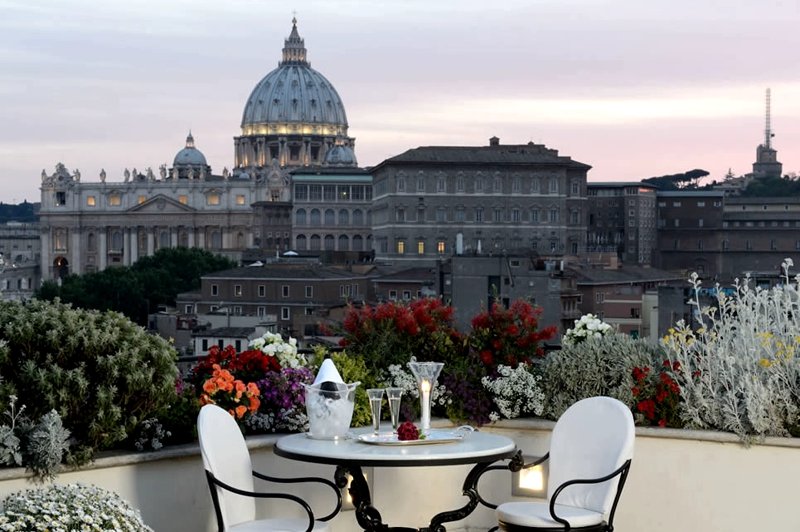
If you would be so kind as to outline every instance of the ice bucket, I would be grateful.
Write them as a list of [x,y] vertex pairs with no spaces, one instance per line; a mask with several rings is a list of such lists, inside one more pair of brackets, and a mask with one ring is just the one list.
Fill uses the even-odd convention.
[[305,399],[307,414],[309,421],[309,437],[317,439],[336,439],[345,437],[350,427],[354,408],[356,387],[361,383],[357,382],[349,384],[341,382],[326,381],[305,386]]

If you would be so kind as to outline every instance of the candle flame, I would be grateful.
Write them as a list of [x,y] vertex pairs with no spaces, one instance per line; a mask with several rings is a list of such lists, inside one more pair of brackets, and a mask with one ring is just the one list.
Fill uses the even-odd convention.
[[420,385],[420,390],[424,393],[430,392],[431,388],[431,382],[427,380],[423,380]]

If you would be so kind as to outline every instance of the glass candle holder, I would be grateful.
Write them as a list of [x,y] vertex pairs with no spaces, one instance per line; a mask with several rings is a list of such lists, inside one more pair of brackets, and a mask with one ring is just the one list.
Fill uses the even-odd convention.
[[427,434],[430,429],[430,421],[432,394],[433,388],[436,384],[438,376],[442,369],[444,364],[439,362],[417,362],[414,360],[408,363],[408,367],[416,378],[419,389],[420,406],[421,414],[421,425],[420,429],[422,433]]

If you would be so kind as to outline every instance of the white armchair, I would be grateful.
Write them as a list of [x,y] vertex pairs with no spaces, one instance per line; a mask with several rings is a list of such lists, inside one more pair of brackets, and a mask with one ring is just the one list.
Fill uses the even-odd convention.
[[548,502],[509,502],[497,506],[496,515],[500,529],[510,532],[542,530],[554,531],[613,532],[614,513],[628,474],[634,450],[635,428],[631,412],[626,405],[615,399],[607,397],[593,397],[576,402],[558,420],[552,433],[549,453],[538,464],[549,458]]
[[[327,522],[338,513],[342,504],[341,493],[334,483],[325,479],[313,478],[300,478],[286,479],[267,476],[253,470],[249,452],[239,427],[229,413],[215,405],[204,405],[198,416],[197,425],[200,448],[217,520],[219,532],[296,532],[328,531]],[[310,506],[301,498],[293,494],[254,491],[254,477],[265,481],[283,483],[317,482],[329,486],[335,492],[336,508],[328,515],[316,520]],[[286,499],[299,505],[306,514],[305,518],[282,518],[256,519],[256,505],[254,501],[258,498]]]

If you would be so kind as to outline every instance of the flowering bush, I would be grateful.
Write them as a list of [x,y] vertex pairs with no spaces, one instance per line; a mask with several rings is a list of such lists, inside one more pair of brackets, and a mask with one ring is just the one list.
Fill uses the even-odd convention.
[[542,365],[543,380],[540,384],[546,395],[546,416],[557,420],[569,406],[582,399],[600,395],[612,397],[617,399],[634,409],[637,401],[631,391],[636,384],[631,373],[635,367],[653,366],[660,363],[665,357],[662,349],[643,339],[635,339],[625,334],[616,333],[596,338],[592,337],[578,343],[565,345],[562,349],[549,352]]
[[515,300],[508,309],[497,303],[493,304],[490,309],[479,314],[472,319],[472,330],[469,336],[469,345],[478,354],[479,360],[493,372],[499,364],[515,367],[520,363],[530,362],[534,357],[542,357],[544,352],[540,345],[541,341],[553,338],[557,330],[553,325],[538,330],[541,308],[536,308],[524,300]]
[[492,395],[493,400],[500,413],[493,412],[490,416],[493,421],[499,420],[501,416],[511,419],[528,414],[541,415],[544,409],[544,395],[539,385],[541,377],[533,374],[529,364],[521,363],[515,368],[500,364],[497,369],[498,376],[494,378],[487,376],[483,377],[482,381],[483,385]]
[[50,531],[65,532],[103,532],[107,531],[128,532],[154,532],[142,520],[138,511],[134,510],[116,494],[94,486],[86,486],[78,484],[52,485],[45,488],[16,493],[9,496],[3,502],[3,512],[0,516],[0,530],[7,532],[46,532]]
[[253,381],[246,384],[242,381],[235,379],[232,373],[226,369],[222,369],[219,365],[214,364],[212,376],[203,383],[203,393],[200,398],[201,405],[210,404],[215,404],[228,411],[235,419],[240,420],[248,413],[252,414],[258,410],[260,403],[259,397],[260,391]]
[[464,340],[453,325],[453,308],[445,305],[438,299],[431,298],[413,300],[409,303],[397,302],[387,302],[374,307],[368,305],[358,308],[351,306],[348,310],[343,323],[344,337],[340,344],[350,352],[363,356],[368,368],[377,373],[392,364],[404,364],[413,356],[422,361],[438,361],[448,363],[460,355]]
[[582,316],[579,320],[575,320],[574,327],[566,331],[562,339],[562,343],[564,346],[577,344],[589,338],[598,338],[615,333],[610,324],[604,322],[592,314],[589,313]]
[[261,393],[261,409],[245,425],[258,432],[276,432],[281,431],[294,432],[307,430],[308,420],[305,409],[305,391],[304,384],[311,384],[314,380],[314,373],[306,367],[294,368],[290,367],[268,373],[256,383]]
[[784,283],[769,289],[751,288],[749,276],[742,281],[736,280],[733,293],[729,296],[717,285],[714,305],[702,306],[699,297],[700,281],[695,273],[688,279],[694,290],[693,304],[699,324],[696,329],[681,320],[662,340],[670,360],[679,362],[680,370],[675,373],[682,400],[680,415],[686,426],[694,428],[708,428],[734,432],[745,440],[768,435],[784,436],[797,429],[800,412],[800,358],[796,356],[800,347],[799,277],[790,278],[789,270],[793,264],[789,258],[782,263]]
[[636,400],[635,409],[635,419],[639,424],[657,425],[661,427],[682,427],[679,415],[680,388],[673,377],[673,372],[680,371],[680,365],[677,361],[672,363],[668,360],[664,360],[661,370],[657,374],[648,366],[633,368],[632,375],[635,382],[632,393]]
[[247,381],[255,381],[263,377],[266,372],[280,370],[281,365],[275,354],[269,354],[257,349],[249,350],[238,353],[233,346],[229,345],[223,348],[212,346],[205,357],[192,369],[191,380],[199,387],[213,374],[214,366],[218,366],[235,374],[239,379]]
[[307,361],[304,355],[298,352],[297,345],[297,340],[293,337],[289,337],[288,341],[284,341],[281,335],[277,333],[266,332],[262,337],[253,339],[248,346],[267,355],[275,357],[282,368],[295,368],[302,367],[307,365]]

